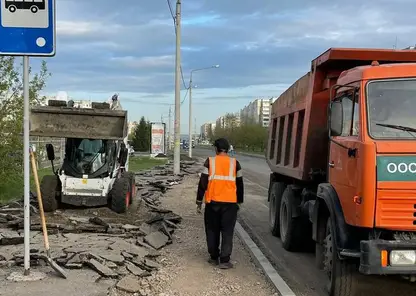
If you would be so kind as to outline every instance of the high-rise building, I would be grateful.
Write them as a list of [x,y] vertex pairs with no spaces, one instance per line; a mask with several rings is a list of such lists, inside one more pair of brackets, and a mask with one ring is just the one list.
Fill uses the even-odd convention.
[[276,98],[272,98],[268,99],[256,99],[243,108],[240,112],[241,123],[246,124],[260,124],[265,127],[268,127],[271,113],[271,106],[273,102],[274,102]]
[[128,122],[128,134],[129,134],[133,133],[135,129],[138,125],[138,122],[136,121],[131,121],[133,122]]

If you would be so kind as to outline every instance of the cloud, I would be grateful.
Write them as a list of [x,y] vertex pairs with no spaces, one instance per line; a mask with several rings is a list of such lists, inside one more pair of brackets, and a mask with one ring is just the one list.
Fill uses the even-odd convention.
[[[289,1],[263,0],[253,1],[193,0],[182,3],[182,26],[181,55],[184,80],[187,85],[191,70],[220,63],[220,68],[195,73],[193,82],[200,87],[194,91],[195,113],[199,125],[228,111],[237,111],[256,96],[276,96],[308,70],[312,59],[331,47],[373,47],[392,48],[396,42],[399,49],[413,44],[416,25],[413,14],[416,2],[409,0],[389,1],[385,0],[349,1],[305,0]],[[175,40],[173,20],[166,1],[148,1],[124,0],[123,5],[115,6],[113,1],[91,0],[87,1],[68,0],[59,2],[57,14],[57,57],[46,60],[53,75],[48,82],[47,93],[54,93],[63,89],[73,96],[98,98],[109,97],[114,91],[125,95],[127,107],[132,108],[128,116],[135,117],[146,114],[155,120],[174,102],[175,64]],[[187,116],[187,100],[182,107],[182,116]],[[176,1],[170,0],[174,10]],[[186,94],[182,90],[181,99]]]
[[152,68],[168,66],[173,66],[175,57],[174,55],[164,55],[163,56],[159,56],[137,57],[132,56],[114,57],[110,59],[110,60],[119,64],[125,67],[134,68],[143,68],[148,67]]

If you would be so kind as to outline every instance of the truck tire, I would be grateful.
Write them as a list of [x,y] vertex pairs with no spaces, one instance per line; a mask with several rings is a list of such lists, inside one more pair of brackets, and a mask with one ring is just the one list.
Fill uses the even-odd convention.
[[315,243],[315,264],[318,269],[322,270],[324,269],[325,255],[325,248],[324,244],[326,236],[327,218],[327,216],[323,216],[318,219],[317,240]]
[[111,202],[110,206],[113,211],[117,213],[125,213],[127,210],[130,204],[131,194],[131,185],[130,187],[131,182],[129,178],[127,177],[123,177],[123,176],[115,180],[113,187],[110,194]]
[[279,218],[280,222],[280,235],[282,243],[283,248],[288,251],[294,251],[299,249],[302,245],[302,227],[304,224],[303,217],[299,217],[293,218],[292,214],[295,209],[294,208],[293,200],[295,199],[295,194],[291,187],[287,187],[284,191],[281,201]]
[[358,286],[357,281],[354,277],[354,274],[356,270],[356,266],[353,262],[346,260],[340,260],[337,251],[337,249],[334,238],[335,234],[334,230],[335,228],[331,221],[330,217],[329,217],[326,224],[326,237],[324,241],[325,256],[324,261],[324,269],[328,277],[328,283],[327,287],[329,296],[352,296],[357,295]]
[[122,177],[125,177],[129,179],[130,181],[130,193],[131,191],[130,205],[134,203],[133,202],[136,198],[136,188],[135,175],[133,172],[129,172],[125,171],[127,172],[123,172]]
[[271,232],[274,236],[279,237],[280,237],[280,208],[282,196],[284,192],[286,187],[285,183],[281,182],[274,182],[271,187],[270,193],[269,208],[269,224]]
[[53,175],[47,175],[42,178],[40,186],[41,196],[42,200],[43,208],[45,212],[52,212],[56,210],[57,210],[58,206],[57,194],[59,187],[59,180],[57,176]]

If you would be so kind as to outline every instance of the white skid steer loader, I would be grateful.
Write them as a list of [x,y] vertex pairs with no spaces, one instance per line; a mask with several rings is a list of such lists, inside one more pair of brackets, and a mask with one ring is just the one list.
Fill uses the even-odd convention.
[[129,155],[127,145],[127,110],[111,110],[109,103],[92,103],[91,108],[77,108],[65,101],[49,100],[48,106],[36,107],[31,108],[30,127],[30,134],[34,136],[65,138],[65,154],[62,165],[58,168],[54,168],[54,148],[52,144],[46,144],[47,155],[52,164],[52,174],[44,176],[41,182],[41,192],[45,211],[51,212],[66,204],[76,206],[90,207],[107,205],[114,211],[118,213],[124,213],[133,202],[136,192],[134,173],[128,172],[128,165]]

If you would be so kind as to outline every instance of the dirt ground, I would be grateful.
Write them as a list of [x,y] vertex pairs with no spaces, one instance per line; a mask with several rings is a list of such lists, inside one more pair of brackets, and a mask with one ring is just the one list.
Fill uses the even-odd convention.
[[235,266],[232,270],[220,270],[207,263],[208,255],[206,248],[205,235],[203,223],[203,214],[197,214],[195,202],[198,179],[197,176],[189,176],[184,183],[172,190],[168,196],[162,200],[162,205],[183,217],[181,228],[174,232],[174,243],[164,249],[167,265],[160,273],[163,281],[159,282],[155,295],[166,296],[201,296],[216,295],[265,296],[278,295],[271,287],[262,274],[256,267],[240,239],[236,234],[232,259]]
[[[0,266],[0,295],[27,296],[41,296],[45,295],[56,296],[118,296],[133,295],[137,296],[222,295],[250,295],[263,296],[277,295],[270,286],[251,260],[249,253],[245,250],[241,241],[236,236],[232,260],[236,268],[229,270],[221,270],[208,264],[204,230],[203,225],[203,215],[196,214],[195,195],[198,178],[196,174],[185,178],[182,184],[176,185],[161,197],[162,207],[182,216],[183,220],[173,235],[173,243],[160,250],[156,261],[160,266],[159,270],[146,277],[133,277],[133,281],[140,289],[135,293],[122,292],[117,286],[123,274],[117,279],[102,278],[97,272],[87,268],[68,270],[68,280],[58,278],[51,268],[44,263],[32,268],[33,272],[46,272],[46,278],[40,281],[32,282],[13,282],[6,279],[13,272],[23,272],[23,267],[16,267]],[[61,255],[64,249],[71,248],[76,248],[79,252],[85,249],[98,255],[107,250],[109,244],[121,242],[136,243],[136,237],[127,238],[114,235],[98,233],[59,233],[50,235],[50,239],[53,256]],[[94,216],[106,217],[108,221],[116,223],[127,223],[133,225],[139,225],[150,216],[143,202],[138,201],[126,214],[115,214],[106,208],[96,209],[59,211],[46,217],[48,222],[57,222],[76,217],[83,219]],[[1,246],[0,254],[8,260],[14,255],[23,253],[23,245]],[[43,251],[43,244],[41,232],[31,231],[31,247]],[[119,271],[121,266],[113,270]]]

